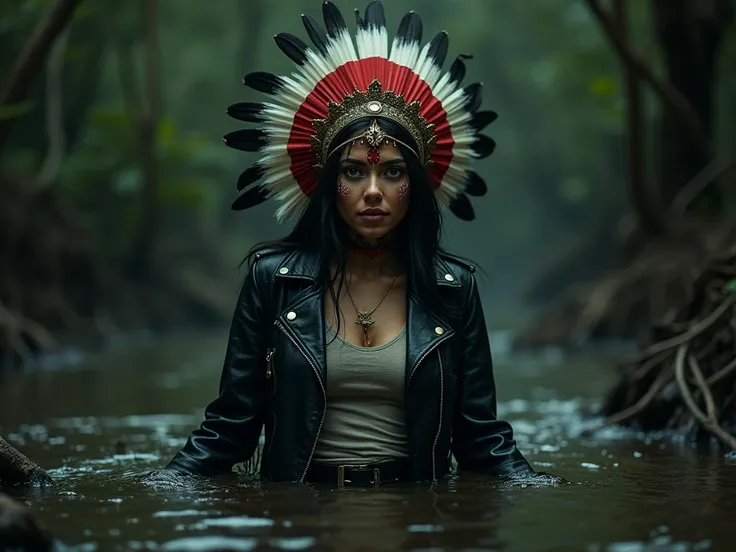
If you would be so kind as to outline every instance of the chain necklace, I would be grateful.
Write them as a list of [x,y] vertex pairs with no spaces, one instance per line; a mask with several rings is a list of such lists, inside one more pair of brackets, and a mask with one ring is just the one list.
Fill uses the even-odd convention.
[[350,292],[349,287],[346,287],[347,294],[357,314],[357,318],[354,322],[357,324],[362,326],[364,335],[363,346],[366,347],[371,347],[371,341],[368,336],[368,328],[376,322],[370,317],[379,307],[385,299],[391,290],[396,280],[397,276],[394,276],[387,290],[377,305],[371,311],[360,311],[354,301]]

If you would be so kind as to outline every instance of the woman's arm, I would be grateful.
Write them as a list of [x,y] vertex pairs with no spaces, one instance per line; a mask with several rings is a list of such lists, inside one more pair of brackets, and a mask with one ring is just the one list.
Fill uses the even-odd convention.
[[464,322],[457,334],[461,340],[461,358],[458,368],[458,390],[453,429],[453,453],[458,463],[458,470],[478,472],[490,475],[534,475],[534,471],[515,445],[511,424],[497,418],[496,389],[488,334],[475,278],[471,274],[465,283],[470,287],[463,314]]
[[266,330],[270,325],[265,321],[263,298],[256,275],[258,260],[251,268],[241,290],[232,322],[219,388],[219,396],[206,407],[201,426],[193,431],[183,449],[171,460],[166,469],[187,474],[206,476],[229,472],[235,463],[249,459],[256,449],[263,424],[265,403],[264,399]]

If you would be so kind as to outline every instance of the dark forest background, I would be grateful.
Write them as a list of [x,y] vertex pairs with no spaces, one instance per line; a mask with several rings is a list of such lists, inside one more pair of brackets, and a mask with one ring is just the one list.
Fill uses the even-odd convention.
[[[68,342],[95,342],[114,333],[143,327],[166,330],[194,324],[227,324],[242,273],[237,266],[251,245],[286,232],[273,221],[273,202],[241,214],[229,211],[238,175],[255,157],[225,148],[220,137],[239,126],[224,113],[228,105],[260,97],[240,84],[243,74],[256,69],[288,74],[291,64],[271,39],[282,30],[304,36],[299,13],[320,14],[319,0],[117,1],[1,0],[0,15],[0,348],[8,359]],[[450,54],[469,53],[468,79],[485,83],[484,108],[496,110],[500,117],[489,130],[499,148],[478,166],[490,187],[486,196],[474,199],[477,221],[465,224],[447,213],[446,246],[477,261],[489,275],[481,283],[490,328],[520,330],[526,344],[564,343],[594,336],[632,337],[632,327],[665,311],[680,293],[671,284],[710,251],[727,249],[734,198],[736,140],[736,35],[732,0],[556,0],[513,2],[501,0],[386,1],[389,21],[397,22],[404,12],[415,8],[423,16],[427,37],[443,28],[450,34]],[[610,284],[611,273],[621,275],[644,258],[644,276]],[[336,0],[349,21],[357,0]],[[608,294],[596,313],[587,312],[596,292]]]

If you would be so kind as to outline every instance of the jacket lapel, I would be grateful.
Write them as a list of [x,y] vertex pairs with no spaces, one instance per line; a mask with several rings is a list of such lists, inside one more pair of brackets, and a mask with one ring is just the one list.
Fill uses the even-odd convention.
[[[422,361],[440,343],[454,335],[455,331],[446,320],[436,314],[429,311],[418,299],[415,294],[410,294],[407,303],[407,342],[406,383],[408,387],[412,377]],[[458,277],[442,259],[437,259],[435,276],[437,285],[441,288],[457,288],[461,287]]]
[[[274,278],[284,280],[297,280],[313,284],[296,295],[278,315],[277,320],[280,325],[317,371],[324,382],[326,377],[324,300],[322,291],[317,284],[319,265],[319,254],[314,252],[295,251],[284,257],[275,270]],[[438,345],[455,334],[455,330],[444,319],[428,310],[413,293],[409,293],[407,300],[407,336],[406,381],[407,385],[425,357]],[[443,288],[461,288],[460,280],[447,263],[438,257],[435,276],[437,285]]]
[[318,267],[319,257],[313,253],[295,251],[285,257],[277,268],[274,275],[276,279],[305,281],[313,284],[295,296],[281,311],[277,317],[279,324],[316,370],[324,382],[326,377],[325,344],[325,333],[324,304],[322,291],[317,285]]

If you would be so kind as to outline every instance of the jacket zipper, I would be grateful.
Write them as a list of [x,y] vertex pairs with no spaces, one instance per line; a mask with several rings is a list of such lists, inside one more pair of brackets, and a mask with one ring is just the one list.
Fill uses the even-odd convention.
[[[440,353],[438,350],[440,373],[440,380],[441,384],[440,391],[440,409],[439,424],[432,450],[432,471],[433,481],[436,481],[436,467],[435,454],[436,446],[438,442],[441,430],[444,398],[444,384],[443,365]],[[436,341],[433,346],[428,349],[418,360],[414,366],[407,382],[407,389],[413,376],[421,362],[444,341],[452,335],[447,333],[443,337]]]
[[451,334],[446,333],[443,337],[436,341],[419,359],[414,366],[407,382],[407,387],[411,380],[418,367],[425,358],[432,352],[443,342],[448,338],[451,337]]
[[[275,376],[273,368],[273,357],[275,353],[275,348],[268,348],[266,356],[266,378],[269,379]],[[269,467],[270,465],[270,460],[276,428],[276,418],[275,411],[272,403],[271,408],[273,424],[267,456],[269,460]],[[276,381],[274,378],[274,384],[272,396],[276,394]]]
[[277,320],[274,325],[279,328],[294,345],[305,358],[313,370],[319,382],[322,392],[325,406],[323,410],[321,419],[311,452],[303,473],[301,477],[300,482],[304,481],[312,460],[324,422],[326,413],[327,398],[324,384],[317,368],[295,339],[291,336],[281,323]]
[[440,397],[439,418],[439,422],[437,432],[432,449],[432,461],[433,481],[437,481],[436,472],[436,447],[441,433],[443,414],[444,392],[444,371],[441,353],[437,348],[437,353],[439,362],[440,376]]
[[272,360],[275,353],[275,349],[269,347],[266,354],[266,378],[269,379],[272,377],[273,373]]

